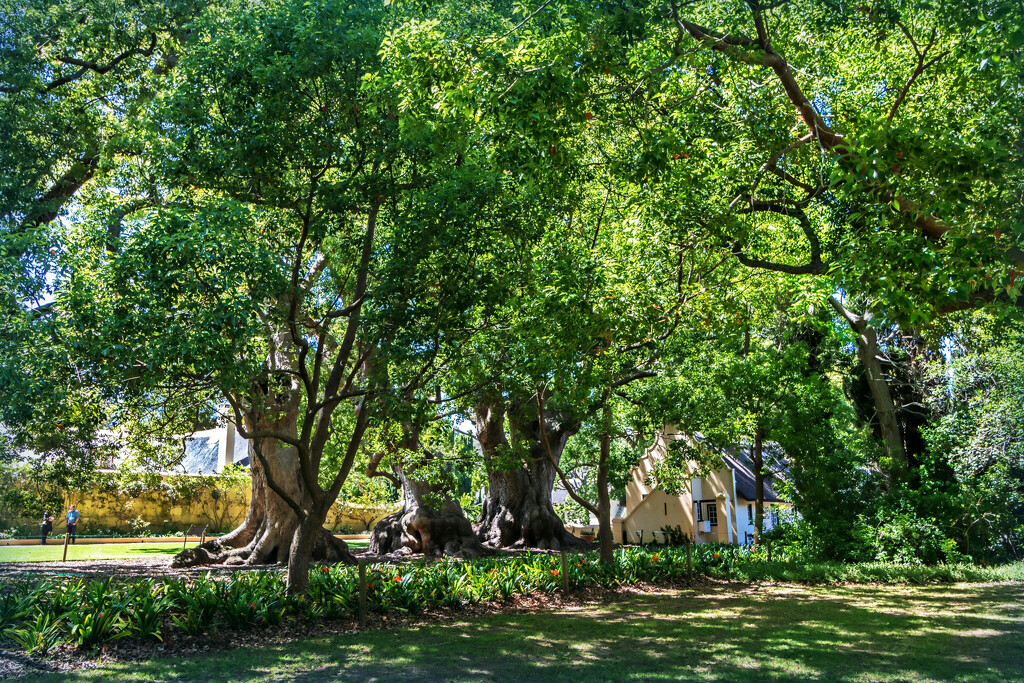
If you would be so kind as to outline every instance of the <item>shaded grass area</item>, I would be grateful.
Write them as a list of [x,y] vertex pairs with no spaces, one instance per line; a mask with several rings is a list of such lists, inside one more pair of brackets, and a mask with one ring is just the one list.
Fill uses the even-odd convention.
[[619,596],[612,604],[584,606],[553,613],[499,614],[481,618],[398,629],[321,637],[279,645],[214,653],[187,659],[165,659],[104,667],[30,680],[232,680],[299,679],[303,680],[416,678],[426,680],[624,680],[628,679],[736,681],[812,679],[834,681],[1003,681],[1024,679],[1024,585],[1010,583],[993,585],[795,587],[789,586],[718,587],[704,590],[664,590],[649,594]]
[[[105,560],[124,558],[134,558],[171,557],[182,550],[182,541],[166,543],[121,543],[68,545],[68,561]],[[61,561],[63,553],[63,544],[52,544],[45,545],[17,546],[0,546],[0,562],[34,562]],[[347,541],[349,547],[360,548],[368,546],[368,541]],[[193,547],[198,544],[193,540],[188,546]]]
[[771,562],[759,561],[755,562],[738,562],[730,566],[722,577],[744,581],[773,581],[807,583],[904,583],[920,585],[932,583],[981,582],[1012,581],[1024,582],[1024,561],[992,567],[983,567],[969,564],[949,565],[901,565],[889,563],[849,563],[778,561]]

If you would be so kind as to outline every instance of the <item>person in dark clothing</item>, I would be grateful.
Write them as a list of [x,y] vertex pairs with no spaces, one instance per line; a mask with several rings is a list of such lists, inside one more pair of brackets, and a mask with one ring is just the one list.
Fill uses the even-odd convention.
[[41,525],[41,544],[43,545],[47,544],[47,538],[53,529],[53,517],[44,512]]
[[76,532],[77,524],[80,518],[80,514],[77,510],[75,505],[72,504],[66,516],[66,520],[67,532],[69,536],[69,542],[74,545],[76,541]]

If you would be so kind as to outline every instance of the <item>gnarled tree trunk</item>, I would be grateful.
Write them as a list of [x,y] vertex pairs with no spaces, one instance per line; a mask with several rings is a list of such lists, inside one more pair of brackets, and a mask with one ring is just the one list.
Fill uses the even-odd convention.
[[[258,565],[288,562],[291,546],[300,522],[289,505],[269,487],[263,465],[250,446],[250,464],[252,475],[252,495],[246,518],[238,528],[219,538],[208,541],[199,547],[187,549],[176,555],[172,562],[173,568],[211,564]],[[263,439],[260,445],[265,459],[272,468],[271,474],[275,482],[309,509],[310,499],[301,479],[296,453],[292,447],[283,447],[274,439]],[[322,527],[312,533],[312,560],[326,562],[355,562],[345,543]]]
[[[372,533],[369,549],[370,554],[419,553],[429,556],[447,555],[464,558],[477,557],[491,552],[476,539],[470,522],[466,517],[461,507],[442,486],[417,479],[416,472],[423,464],[397,461],[392,464],[393,475],[402,485],[404,496],[403,508],[379,521]],[[399,452],[403,451],[421,454],[425,461],[431,459],[431,455],[424,450],[413,430],[407,429],[408,436],[399,447]]]
[[[508,420],[516,436],[528,445],[525,461],[512,458],[504,426],[507,408],[502,404],[492,401],[474,406],[474,429],[482,450],[488,472],[488,490],[475,531],[479,540],[491,547],[529,547],[547,549],[558,549],[568,546],[583,546],[584,542],[570,534],[554,510],[551,498],[556,474],[540,438],[539,421],[535,415],[531,419],[526,409],[520,418]],[[558,460],[569,438],[579,429],[578,425],[557,415],[549,415],[544,424],[554,459]]]

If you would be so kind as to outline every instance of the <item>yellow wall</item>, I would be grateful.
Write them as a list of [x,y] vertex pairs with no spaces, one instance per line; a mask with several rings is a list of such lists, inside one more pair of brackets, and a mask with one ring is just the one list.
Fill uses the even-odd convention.
[[[112,531],[120,533],[149,531],[154,532],[182,531],[194,524],[207,524],[211,533],[226,532],[237,526],[245,519],[251,493],[249,482],[241,482],[236,486],[200,490],[192,500],[172,500],[162,491],[147,491],[136,497],[93,490],[71,494],[65,504],[76,504],[81,516],[77,531],[82,535],[96,535]],[[370,527],[394,509],[336,505],[329,514],[325,526],[333,531],[362,531],[368,522]],[[27,530],[29,535],[38,534],[39,519],[18,518],[13,520],[4,520],[4,526],[16,526]],[[54,517],[54,533],[63,533],[65,510],[51,512]]]

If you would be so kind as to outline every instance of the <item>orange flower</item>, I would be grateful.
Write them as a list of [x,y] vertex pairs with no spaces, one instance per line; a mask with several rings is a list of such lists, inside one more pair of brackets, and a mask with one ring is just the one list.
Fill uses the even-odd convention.
[[716,552],[715,552],[713,556],[716,560],[720,558],[720,553]]
[[551,570],[550,573],[553,576],[557,576],[559,575],[559,571],[557,570]]
[[395,583],[396,582],[398,582],[402,581],[402,577],[397,575],[394,578]]
[[660,558],[659,554],[654,554],[651,559],[652,559],[653,562],[658,562]]

